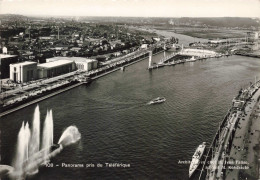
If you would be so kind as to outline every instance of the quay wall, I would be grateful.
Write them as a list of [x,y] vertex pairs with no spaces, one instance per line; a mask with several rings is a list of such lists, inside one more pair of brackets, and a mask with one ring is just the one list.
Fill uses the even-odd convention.
[[[206,178],[207,173],[205,168],[206,164],[210,159],[211,161],[211,159],[213,148],[214,147],[216,142],[219,137],[219,134],[225,126],[224,126],[228,119],[232,111],[232,108],[234,107],[231,106],[221,123],[217,130],[217,131],[213,139],[208,151],[206,155],[206,158],[203,165],[202,169],[200,173],[199,180],[203,179],[207,179]],[[249,89],[253,87],[255,84],[259,83],[259,81],[257,82],[256,83],[251,85],[250,87],[249,85]],[[253,90],[255,91],[253,92],[251,97],[253,97],[253,96],[257,91],[258,90]],[[245,109],[246,104],[245,102],[243,109],[244,107]],[[260,90],[259,88],[258,91],[259,90]],[[248,101],[247,99],[246,101]]]

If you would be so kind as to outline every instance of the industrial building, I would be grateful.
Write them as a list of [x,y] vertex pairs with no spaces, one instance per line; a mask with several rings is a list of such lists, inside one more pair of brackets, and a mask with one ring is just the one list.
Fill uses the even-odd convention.
[[97,68],[98,62],[97,60],[93,59],[89,59],[81,57],[52,57],[54,58],[50,58],[46,59],[46,62],[52,62],[60,60],[68,60],[74,62],[76,66],[76,68],[81,70],[88,71],[92,70]]
[[36,80],[37,78],[37,63],[35,62],[26,61],[26,62],[17,63],[13,64],[10,64],[10,79],[15,82],[27,82],[32,80]]
[[65,60],[59,60],[55,61],[49,62],[41,64],[40,64],[37,66],[38,70],[38,77],[39,79],[43,78],[47,78],[56,76],[71,72],[76,70],[75,63],[73,61]]
[[18,62],[18,57],[17,55],[1,54],[0,55],[0,79],[2,79],[9,78],[10,76],[10,64],[12,64]]

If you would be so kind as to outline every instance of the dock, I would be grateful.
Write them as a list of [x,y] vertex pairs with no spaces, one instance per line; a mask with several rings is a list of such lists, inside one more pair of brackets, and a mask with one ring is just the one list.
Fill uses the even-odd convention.
[[[149,62],[148,69],[150,70],[160,68],[166,66],[171,66],[187,62],[193,62],[198,60],[202,60],[210,58],[218,58],[224,56],[224,54],[220,54],[213,51],[196,49],[182,49],[181,51],[176,53],[171,53],[173,54],[164,57],[157,63],[152,63],[152,59],[150,58],[149,58]],[[150,54],[149,57],[151,57],[152,56],[150,52]]]

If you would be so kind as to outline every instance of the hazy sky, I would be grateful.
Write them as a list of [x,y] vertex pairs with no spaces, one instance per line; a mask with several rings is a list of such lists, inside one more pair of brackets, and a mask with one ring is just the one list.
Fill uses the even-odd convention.
[[57,15],[80,16],[131,16],[154,17],[221,17],[225,16],[234,17],[260,17],[260,0],[0,0],[0,14],[13,13],[11,14],[34,15],[48,15],[53,16]]

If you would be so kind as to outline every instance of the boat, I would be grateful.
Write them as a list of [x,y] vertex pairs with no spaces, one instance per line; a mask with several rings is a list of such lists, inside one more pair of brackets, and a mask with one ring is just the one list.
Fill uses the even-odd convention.
[[119,69],[121,69],[121,71],[125,71],[125,66],[123,66]]
[[158,62],[156,66],[157,68],[165,66],[166,65],[162,62]]
[[186,60],[188,62],[192,62],[197,60],[193,55],[191,58]]
[[154,99],[147,103],[150,105],[153,104],[157,104],[165,102],[167,100],[163,97],[158,97]]
[[176,64],[174,60],[173,62],[172,60],[171,65],[175,65]]
[[91,82],[93,80],[89,77],[81,77],[83,78],[78,78],[77,81],[83,83],[83,84],[87,84]]
[[174,65],[170,63],[172,62],[167,62],[169,63],[164,63],[165,66],[169,66]]
[[192,155],[192,159],[189,169],[189,176],[190,178],[198,167],[200,163],[201,158],[204,153],[206,145],[206,142],[204,142],[198,146],[193,156]]

